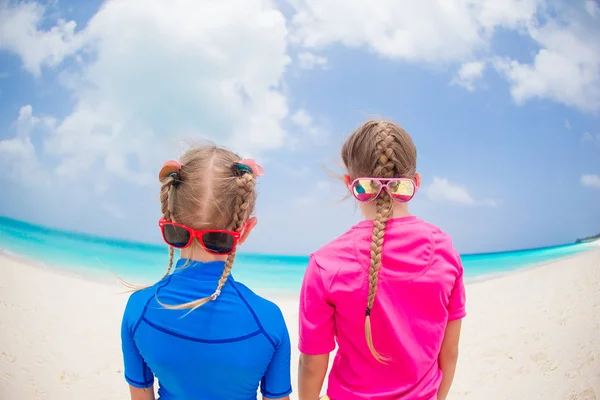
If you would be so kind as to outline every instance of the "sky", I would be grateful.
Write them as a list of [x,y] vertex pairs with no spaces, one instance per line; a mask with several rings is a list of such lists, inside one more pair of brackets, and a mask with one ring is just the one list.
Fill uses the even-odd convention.
[[340,146],[353,130],[371,117],[397,121],[415,140],[423,183],[410,206],[411,212],[449,233],[460,253],[488,252],[562,244],[600,232],[600,2],[589,0],[370,0],[226,0],[12,1],[0,0],[0,215],[69,230],[159,244],[158,220],[160,216],[158,171],[165,160],[178,158],[187,147],[207,139],[259,160],[266,172],[257,185],[260,191],[256,212],[259,222],[242,251],[281,254],[308,254],[342,233],[362,218],[353,200],[341,201],[347,192],[343,184],[325,172],[324,165],[341,173]]

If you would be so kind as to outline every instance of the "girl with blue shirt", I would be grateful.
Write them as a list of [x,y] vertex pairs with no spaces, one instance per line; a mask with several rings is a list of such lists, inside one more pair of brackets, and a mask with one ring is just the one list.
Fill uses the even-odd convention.
[[[167,161],[158,175],[162,185],[160,193],[162,216],[158,224],[164,240],[169,246],[170,258],[168,270],[163,279],[151,286],[137,291],[130,296],[124,313],[121,332],[125,379],[129,383],[132,400],[155,400],[154,382],[158,380],[158,399],[163,400],[256,400],[259,387],[264,399],[288,399],[291,392],[290,367],[290,339],[284,318],[278,306],[254,293],[240,282],[235,281],[231,273],[237,246],[244,242],[256,224],[256,218],[252,217],[256,196],[255,186],[257,177],[263,174],[262,168],[252,160],[244,160],[228,150],[213,145],[188,150],[179,161]],[[174,263],[174,248],[181,249],[181,259]]]

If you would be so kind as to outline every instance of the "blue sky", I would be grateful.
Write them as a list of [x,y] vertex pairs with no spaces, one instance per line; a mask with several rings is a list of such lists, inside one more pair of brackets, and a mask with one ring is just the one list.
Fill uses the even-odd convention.
[[257,213],[259,224],[244,251],[305,255],[337,236],[361,218],[352,201],[337,203],[345,194],[344,186],[326,174],[321,165],[336,166],[342,142],[358,125],[371,117],[394,119],[412,135],[418,150],[418,168],[424,179],[410,210],[450,233],[463,254],[559,244],[600,232],[600,40],[600,5],[596,1],[510,0],[504,2],[455,0],[449,2],[382,0],[371,1],[297,0],[293,1],[235,0],[223,2],[138,0],[77,2],[73,1],[23,2],[0,0],[0,214],[41,224],[102,235],[159,243],[158,169],[164,160],[177,157],[188,143],[206,138],[258,159],[267,171],[261,179]]

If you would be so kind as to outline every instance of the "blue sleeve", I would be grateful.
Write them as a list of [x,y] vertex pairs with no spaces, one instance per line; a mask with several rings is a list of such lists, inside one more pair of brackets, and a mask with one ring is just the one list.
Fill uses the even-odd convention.
[[134,318],[129,318],[130,310],[130,305],[128,304],[123,317],[121,329],[122,352],[123,354],[125,380],[132,386],[138,388],[149,388],[153,386],[154,382],[154,375],[144,360],[135,343],[134,338],[135,331],[139,325],[139,320],[141,316]]
[[276,399],[287,396],[292,392],[290,370],[291,349],[289,333],[282,315],[282,321],[283,329],[278,342],[276,342],[274,354],[268,366],[265,374],[261,382],[261,392],[265,398]]

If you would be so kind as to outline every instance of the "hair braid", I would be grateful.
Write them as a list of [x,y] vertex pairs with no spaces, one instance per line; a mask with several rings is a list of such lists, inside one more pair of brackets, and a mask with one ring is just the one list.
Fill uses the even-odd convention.
[[[239,188],[234,211],[233,220],[230,229],[237,231],[241,231],[249,216],[248,213],[254,191],[255,180],[251,174],[245,174],[235,180]],[[220,292],[230,274],[235,258],[236,253],[235,251],[228,256],[228,257],[222,274],[218,282],[217,288],[215,292],[215,300],[220,294]]]
[[[391,199],[386,191],[382,191],[376,202],[376,215],[374,221],[374,226],[372,235],[370,269],[369,270],[369,291],[366,311],[365,330],[365,335],[369,349],[375,358],[383,364],[387,359],[378,353],[373,344],[370,316],[374,304],[377,288],[382,255],[386,224],[392,213],[392,203]],[[374,177],[385,178],[394,178],[396,167],[394,150],[391,146],[394,139],[388,131],[386,127],[377,132],[376,139],[377,164],[374,173]]]
[[[161,180],[162,184],[160,193],[161,209],[164,218],[168,221],[173,221],[173,204],[175,197],[175,179],[173,176],[169,176]],[[169,262],[167,270],[165,274],[161,279],[161,280],[168,276],[171,271],[173,267],[174,259],[174,248],[169,245]]]

